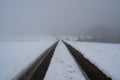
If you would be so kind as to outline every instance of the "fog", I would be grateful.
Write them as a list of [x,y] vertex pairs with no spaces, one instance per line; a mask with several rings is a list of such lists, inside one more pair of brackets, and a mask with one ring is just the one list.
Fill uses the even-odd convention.
[[32,36],[51,35],[91,35],[96,34],[101,32],[105,34],[106,34],[114,36],[119,37],[120,25],[120,0],[0,0],[0,38],[15,36],[19,37],[20,36]]

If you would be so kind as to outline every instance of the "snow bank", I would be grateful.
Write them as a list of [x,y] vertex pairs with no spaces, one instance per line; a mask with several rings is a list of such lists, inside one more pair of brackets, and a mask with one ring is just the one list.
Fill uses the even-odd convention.
[[48,40],[32,41],[0,41],[0,79],[3,80],[9,80],[13,78],[17,74],[27,66],[35,59],[40,55],[41,55],[42,52],[53,44],[56,40],[54,39],[48,39]]
[[67,41],[69,43],[73,46],[78,50],[87,58],[94,64],[98,67],[105,73],[109,76],[112,77],[113,80],[120,80],[120,68],[119,70],[120,66],[120,44],[115,44],[101,43],[97,43],[83,42]]

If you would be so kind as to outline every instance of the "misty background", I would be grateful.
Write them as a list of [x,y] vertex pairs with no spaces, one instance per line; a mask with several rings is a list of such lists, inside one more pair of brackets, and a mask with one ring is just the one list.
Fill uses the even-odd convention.
[[5,39],[19,37],[39,37],[45,35],[64,35],[79,36],[77,37],[84,36],[90,36],[95,40],[111,41],[120,42],[120,0],[0,0],[0,39]]

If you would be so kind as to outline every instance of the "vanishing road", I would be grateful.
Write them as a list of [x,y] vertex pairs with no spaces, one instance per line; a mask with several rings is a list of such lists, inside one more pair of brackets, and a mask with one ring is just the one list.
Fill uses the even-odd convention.
[[98,68],[87,59],[78,51],[73,47],[71,45],[64,41],[57,41],[50,47],[32,63],[29,67],[16,78],[14,79],[17,80],[112,80],[111,78],[106,76],[106,74],[105,74]]

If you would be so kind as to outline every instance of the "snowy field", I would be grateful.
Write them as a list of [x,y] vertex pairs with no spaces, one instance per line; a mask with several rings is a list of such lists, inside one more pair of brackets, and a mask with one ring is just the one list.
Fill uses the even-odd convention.
[[[0,55],[1,53],[0,60],[0,79],[3,80],[10,80],[13,78],[20,72],[24,69],[40,55],[44,51],[53,44],[56,40],[52,38],[53,39],[46,39],[27,41],[22,40],[18,41],[19,40],[13,41],[0,41]],[[65,41],[69,43],[78,50],[88,59],[94,64],[98,67],[105,73],[109,76],[114,80],[120,80],[120,68],[120,44],[99,43],[85,42],[67,41]],[[69,54],[69,52],[63,43],[60,41],[56,49],[53,57],[51,61],[50,66],[44,79],[45,80],[54,80],[52,79],[61,80],[80,80],[84,80],[84,78],[82,75],[80,70],[74,61],[73,57]]]
[[16,76],[19,72],[25,68],[40,55],[42,55],[40,54],[53,44],[56,40],[51,38],[51,39],[44,40],[34,41],[0,41],[0,80],[10,80]]
[[116,44],[104,43],[99,43],[85,42],[81,42],[69,41],[65,41],[69,43],[78,50],[88,59],[94,64],[98,67],[105,73],[108,75],[106,76],[110,76],[113,80],[120,80],[120,44]]

